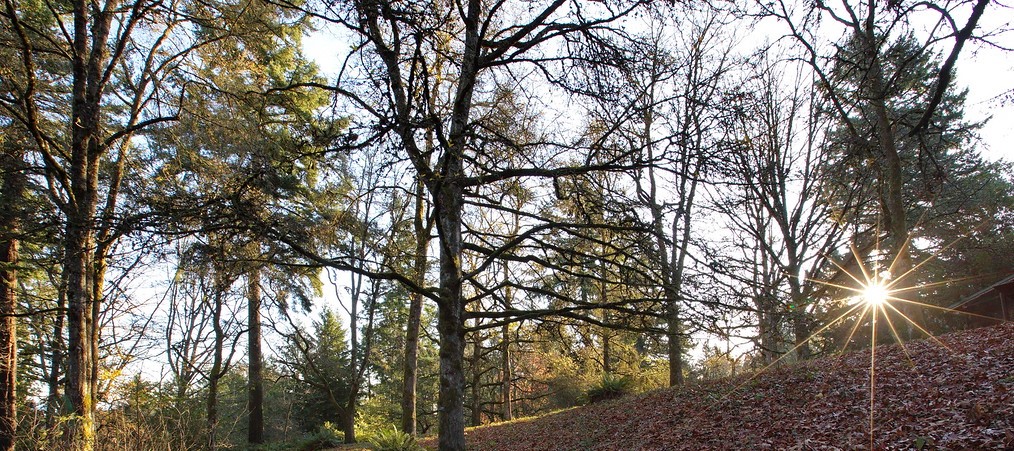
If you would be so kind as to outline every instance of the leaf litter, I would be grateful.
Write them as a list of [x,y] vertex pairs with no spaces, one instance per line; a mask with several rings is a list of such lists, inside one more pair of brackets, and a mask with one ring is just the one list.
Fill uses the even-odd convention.
[[[870,354],[868,349],[773,368],[762,372],[654,391],[550,414],[539,418],[471,429],[465,432],[469,450],[485,451],[512,450],[698,450],[705,449],[856,450],[871,449],[869,379]],[[991,327],[963,331],[929,339],[878,347],[876,357],[872,445],[873,449],[970,450],[1014,450],[1014,322]]]

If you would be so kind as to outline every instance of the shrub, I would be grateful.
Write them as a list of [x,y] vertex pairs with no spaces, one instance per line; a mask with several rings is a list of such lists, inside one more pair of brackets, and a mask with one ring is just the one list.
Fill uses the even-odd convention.
[[372,435],[368,440],[373,450],[380,451],[425,451],[425,449],[416,442],[415,438],[408,434],[397,430],[393,427],[387,430],[382,429],[378,432]]
[[[289,450],[294,449],[301,451],[314,451],[333,448],[341,445],[344,441],[344,433],[338,429],[337,426],[329,422],[324,422],[313,434],[301,440],[294,446],[290,444],[281,444],[279,449],[285,449]],[[262,451],[275,451],[271,448],[266,448]]]
[[609,374],[605,374],[601,380],[594,386],[588,390],[585,396],[589,403],[593,403],[618,398],[631,393],[631,380],[627,377],[621,377]]

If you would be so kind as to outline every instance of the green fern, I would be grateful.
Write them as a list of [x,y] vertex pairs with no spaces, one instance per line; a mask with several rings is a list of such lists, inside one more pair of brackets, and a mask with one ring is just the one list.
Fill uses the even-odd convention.
[[600,382],[588,390],[585,396],[589,403],[594,403],[607,400],[619,398],[630,393],[632,383],[629,377],[620,377],[609,374],[605,374]]
[[388,430],[381,430],[368,439],[372,449],[376,451],[425,451],[425,449],[416,442],[415,438],[408,434],[397,430],[393,427]]

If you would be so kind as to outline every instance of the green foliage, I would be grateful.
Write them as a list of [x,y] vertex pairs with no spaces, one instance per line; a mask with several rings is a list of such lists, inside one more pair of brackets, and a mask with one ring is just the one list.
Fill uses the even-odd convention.
[[330,422],[324,422],[315,432],[293,444],[284,444],[278,449],[305,451],[311,451],[332,448],[340,446],[344,441],[344,434],[340,431],[338,427]]
[[[401,286],[394,286],[384,296],[378,307],[370,359],[373,382],[371,386],[371,396],[360,405],[356,422],[357,430],[377,430],[392,424],[400,424],[405,342],[405,325],[408,319],[408,294]],[[432,329],[436,314],[433,305],[425,305],[421,320],[423,331],[418,350],[417,411],[417,430],[424,433],[433,429],[437,421],[435,408],[438,390],[439,358],[436,342],[428,338],[436,335]]]
[[632,392],[632,380],[626,376],[619,376],[611,374],[605,374],[600,381],[586,392],[585,397],[589,403],[594,403],[619,398]]
[[381,429],[372,435],[368,440],[373,450],[380,451],[423,451],[426,449],[417,443],[414,437],[393,427],[389,429]]
[[298,331],[289,338],[288,342],[281,350],[279,357],[280,362],[284,367],[288,377],[295,382],[293,389],[300,395],[295,400],[297,412],[296,419],[303,431],[313,431],[328,423],[342,424],[344,412],[341,402],[345,399],[350,388],[347,370],[349,366],[349,352],[346,339],[346,331],[337,315],[332,310],[324,310],[319,321],[315,321],[311,331]]

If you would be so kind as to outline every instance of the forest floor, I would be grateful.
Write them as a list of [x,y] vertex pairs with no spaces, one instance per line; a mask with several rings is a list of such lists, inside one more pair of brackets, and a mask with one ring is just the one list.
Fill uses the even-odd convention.
[[[469,450],[692,450],[713,449],[840,450],[867,449],[1014,450],[1014,323],[965,331],[899,345],[877,346],[871,418],[870,373],[870,349],[851,352],[724,379],[693,384],[680,388],[661,389],[534,418],[470,429],[466,433]],[[434,449],[434,438],[421,443]]]

